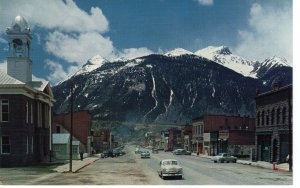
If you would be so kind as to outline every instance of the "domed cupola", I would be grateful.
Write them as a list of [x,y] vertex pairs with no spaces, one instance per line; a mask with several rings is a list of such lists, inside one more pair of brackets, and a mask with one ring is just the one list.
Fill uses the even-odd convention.
[[8,28],[8,30],[16,32],[30,32],[30,27],[29,29],[28,24],[24,17],[20,15],[16,16],[14,21],[12,23],[10,28]]

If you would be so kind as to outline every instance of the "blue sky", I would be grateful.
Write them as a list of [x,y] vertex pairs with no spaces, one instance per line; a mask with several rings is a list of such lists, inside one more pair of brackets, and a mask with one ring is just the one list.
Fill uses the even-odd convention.
[[292,29],[293,4],[292,0],[197,0],[74,0],[59,1],[55,0],[29,0],[25,1],[11,0],[0,0],[0,68],[5,71],[7,51],[5,28],[9,27],[16,15],[20,14],[25,17],[32,29],[33,37],[32,55],[34,75],[48,80],[53,84],[65,79],[70,74],[79,69],[90,58],[98,54],[110,60],[120,57],[135,57],[155,53],[163,53],[179,47],[194,52],[208,46],[217,46],[224,45],[229,47],[233,53],[252,60],[261,60],[275,55],[285,57],[292,64],[292,52],[293,46]]

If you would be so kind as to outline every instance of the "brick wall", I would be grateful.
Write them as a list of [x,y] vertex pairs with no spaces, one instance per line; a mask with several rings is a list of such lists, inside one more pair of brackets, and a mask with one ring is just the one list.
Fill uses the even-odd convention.
[[[11,154],[7,155],[1,155],[1,162],[0,166],[14,166],[31,164],[33,162],[37,162],[42,161],[44,157],[48,154],[49,150],[49,129],[46,127],[37,128],[37,109],[36,111],[38,101],[35,100],[23,95],[0,95],[0,99],[5,99],[9,100],[9,122],[0,122],[0,135],[6,136],[10,136]],[[26,123],[26,105],[28,101],[28,112],[29,114],[28,123]],[[33,123],[31,123],[31,103],[33,110]],[[33,138],[33,148],[34,146],[33,152],[31,152],[32,142],[32,136]],[[27,154],[27,136],[28,138],[28,148],[29,152]],[[43,105],[47,105],[44,102]],[[43,139],[43,141],[40,140]]]
[[240,129],[244,129],[248,126],[248,130],[255,130],[255,119],[253,118],[237,116],[233,116],[215,115],[207,115],[205,116],[204,117],[204,132],[210,132],[222,130],[229,130]]
[[[77,112],[73,112],[73,136],[79,140],[79,141],[85,145],[87,145],[87,139],[91,132],[91,114],[88,112],[90,111],[75,111]],[[72,114],[68,113],[67,114],[53,115],[52,128],[52,132],[55,133],[56,131],[56,124],[59,124],[63,126],[66,130],[70,131],[71,123],[71,115]]]

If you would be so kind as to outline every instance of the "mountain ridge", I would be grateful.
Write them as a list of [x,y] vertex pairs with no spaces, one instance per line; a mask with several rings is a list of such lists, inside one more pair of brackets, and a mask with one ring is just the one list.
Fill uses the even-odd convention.
[[68,96],[70,96],[70,86],[71,82],[77,87],[74,89],[75,101],[75,109],[87,109],[91,111],[94,119],[106,121],[115,121],[149,123],[170,123],[175,124],[186,123],[196,116],[207,113],[216,114],[239,114],[254,117],[255,105],[254,100],[257,88],[262,91],[270,89],[270,85],[275,78],[282,76],[284,84],[291,83],[292,67],[277,67],[266,70],[260,70],[263,79],[259,78],[255,79],[250,77],[246,77],[218,63],[205,58],[190,54],[182,54],[178,56],[168,56],[157,54],[149,55],[130,60],[106,63],[89,73],[77,75],[55,87],[53,89],[57,102],[54,107],[54,112],[59,113],[68,111],[70,102]]

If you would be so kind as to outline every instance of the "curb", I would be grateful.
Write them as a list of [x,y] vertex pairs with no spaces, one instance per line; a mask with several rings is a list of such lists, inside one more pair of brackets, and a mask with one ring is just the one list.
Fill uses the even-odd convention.
[[94,163],[96,161],[100,159],[94,159],[96,160],[92,160],[84,164],[84,165],[77,169],[72,172],[75,173],[87,166]]

